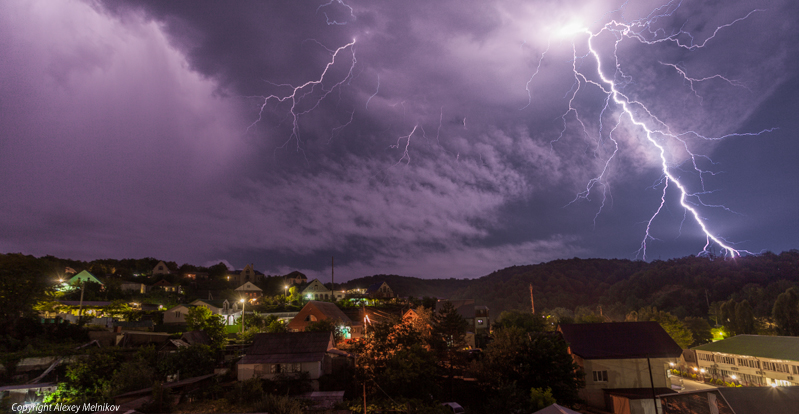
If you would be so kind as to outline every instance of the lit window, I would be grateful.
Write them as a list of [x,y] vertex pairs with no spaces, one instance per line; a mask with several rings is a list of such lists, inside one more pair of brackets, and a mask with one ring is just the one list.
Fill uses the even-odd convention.
[[478,324],[483,324],[484,322],[484,320],[483,319],[479,319],[477,320]]

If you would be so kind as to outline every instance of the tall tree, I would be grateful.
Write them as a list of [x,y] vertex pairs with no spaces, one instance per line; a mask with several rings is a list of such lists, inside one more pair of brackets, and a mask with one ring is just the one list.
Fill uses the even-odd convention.
[[48,272],[50,270],[44,261],[38,260],[31,256],[26,256],[19,254],[0,254],[0,332],[7,333],[15,333],[15,327],[21,319],[34,317],[38,314],[34,308],[39,302],[48,300],[49,294],[53,292],[57,281],[54,276],[50,280]]
[[793,286],[779,295],[776,300],[773,307],[772,315],[776,325],[778,332],[782,335],[799,336],[799,290]]
[[439,360],[443,365],[450,383],[450,395],[452,392],[452,380],[456,366],[460,369],[465,364],[465,360],[458,355],[458,351],[463,349],[466,345],[465,335],[468,328],[468,324],[450,301],[444,301],[441,310],[433,315],[433,323],[430,341],[431,348],[437,353]]
[[516,327],[510,327],[495,332],[494,341],[486,348],[484,360],[479,365],[477,375],[481,382],[493,389],[499,389],[512,383],[521,392],[529,396],[532,388],[546,389],[551,388],[552,395],[559,404],[572,405],[579,401],[577,393],[583,384],[583,374],[568,352],[568,346],[558,333],[546,332],[527,333]]
[[735,305],[735,316],[737,329],[736,334],[756,334],[756,325],[753,310],[751,306],[747,300],[743,300]]
[[218,349],[222,349],[226,342],[226,338],[225,327],[223,322],[219,315],[214,315],[208,308],[201,306],[190,307],[186,317],[186,323],[189,331],[199,330],[204,331],[210,338],[212,342],[212,347]]

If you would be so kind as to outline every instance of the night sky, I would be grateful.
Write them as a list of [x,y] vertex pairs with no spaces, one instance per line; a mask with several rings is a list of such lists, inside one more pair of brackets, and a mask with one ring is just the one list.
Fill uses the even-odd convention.
[[[249,263],[269,275],[300,270],[312,277],[329,276],[330,256],[335,256],[337,281],[384,272],[419,277],[478,277],[504,267],[574,257],[665,259],[701,253],[707,240],[696,220],[680,204],[676,182],[664,178],[659,144],[670,175],[682,183],[708,232],[740,252],[784,251],[799,247],[799,139],[799,5],[792,1],[532,1],[416,0],[204,2],[0,1],[0,251],[81,259],[147,257],[206,266],[224,260],[238,269]],[[722,255],[725,248],[712,242],[709,250]],[[615,97],[630,103],[627,114]]]

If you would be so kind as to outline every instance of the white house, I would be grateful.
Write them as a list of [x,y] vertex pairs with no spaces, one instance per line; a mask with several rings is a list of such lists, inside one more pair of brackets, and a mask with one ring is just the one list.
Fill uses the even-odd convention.
[[302,292],[302,297],[307,300],[329,300],[333,299],[333,292],[329,289],[321,282],[317,279],[313,279],[308,285]]

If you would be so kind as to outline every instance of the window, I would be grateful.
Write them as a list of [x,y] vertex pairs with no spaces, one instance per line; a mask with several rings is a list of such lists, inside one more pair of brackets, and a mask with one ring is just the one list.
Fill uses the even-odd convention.
[[727,356],[718,355],[717,358],[717,362],[731,365],[735,365],[735,358]]
[[607,382],[608,380],[608,374],[606,370],[602,370],[604,371],[593,371],[593,378],[594,382]]
[[749,367],[752,368],[759,369],[759,361],[747,359],[739,358],[737,360],[739,366]]
[[484,322],[484,320],[483,319],[479,319],[477,320],[478,324],[483,324]]
[[317,321],[317,318],[313,315],[308,315],[305,319],[305,321],[310,322]]
[[698,353],[698,357],[699,359],[707,361],[714,362],[714,359],[712,354],[702,353]]
[[787,373],[789,372],[788,365],[779,363],[767,362],[764,361],[763,364],[764,369],[776,372]]

